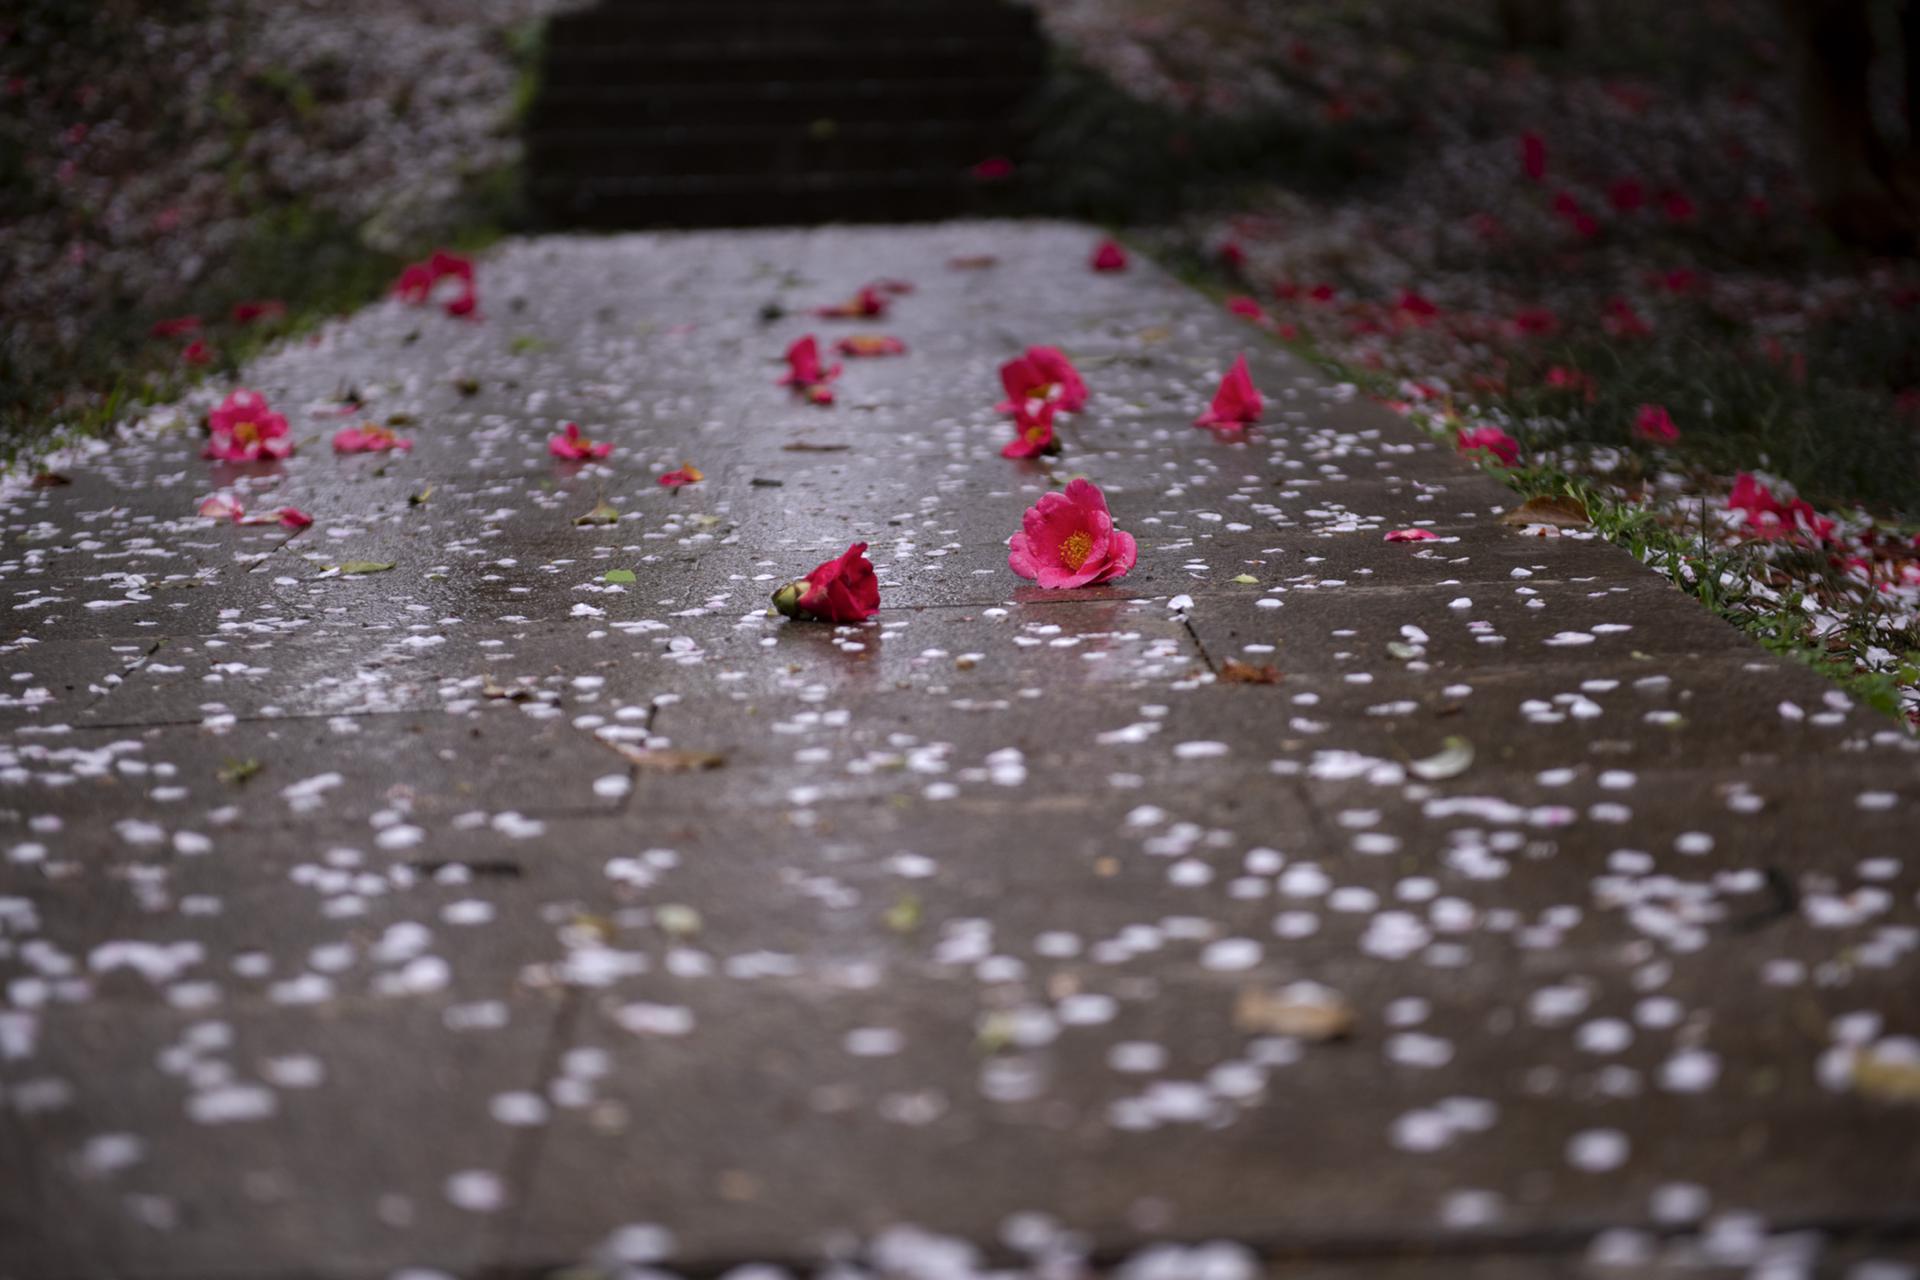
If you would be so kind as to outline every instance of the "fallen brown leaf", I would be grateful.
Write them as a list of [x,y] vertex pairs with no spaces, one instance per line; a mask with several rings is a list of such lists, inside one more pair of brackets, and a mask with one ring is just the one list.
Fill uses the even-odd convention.
[[1564,528],[1581,528],[1590,526],[1592,522],[1586,506],[1579,499],[1564,495],[1530,497],[1520,507],[1499,517],[1501,523],[1514,526],[1543,525]]
[[599,739],[604,746],[620,755],[638,768],[646,771],[670,773],[707,771],[723,767],[726,762],[725,756],[715,753],[660,749],[639,748]]
[[1316,984],[1302,982],[1274,991],[1243,987],[1235,1001],[1234,1018],[1236,1028],[1247,1033],[1286,1035],[1314,1041],[1329,1041],[1345,1038],[1351,1033],[1354,1020],[1353,1011],[1338,993]]
[[1920,1061],[1916,1061],[1877,1055],[1869,1051],[1856,1051],[1852,1062],[1852,1079],[1856,1090],[1864,1095],[1881,1101],[1912,1104],[1920,1103]]
[[56,472],[42,472],[35,475],[31,482],[31,488],[41,489],[68,485],[72,483],[69,477]]
[[1282,679],[1282,673],[1272,665],[1255,665],[1235,659],[1227,659],[1217,675],[1220,682],[1266,685],[1278,684]]

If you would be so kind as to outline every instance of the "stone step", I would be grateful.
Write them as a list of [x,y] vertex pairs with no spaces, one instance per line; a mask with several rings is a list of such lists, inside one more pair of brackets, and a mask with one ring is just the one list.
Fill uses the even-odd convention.
[[598,83],[552,84],[537,103],[529,123],[531,131],[603,127],[615,123],[637,129],[681,125],[694,121],[712,124],[779,123],[828,119],[844,124],[863,121],[970,121],[1002,119],[1012,113],[1034,88],[1030,77],[1004,75],[992,77],[964,76],[909,83],[874,78],[821,83],[784,79],[758,83],[652,86]]
[[543,217],[554,224],[595,228],[793,225],[823,222],[866,222],[956,217],[979,209],[991,195],[963,176],[948,170],[895,170],[801,174],[721,174],[570,178],[535,176],[530,182],[530,196]]
[[1017,7],[966,0],[925,0],[911,4],[872,3],[868,0],[826,0],[812,4],[781,3],[770,0],[713,0],[712,4],[673,0],[659,3],[607,3],[593,9],[557,16],[550,26],[549,47],[560,48],[572,43],[630,39],[675,40],[679,39],[760,40],[787,37],[854,38],[885,32],[906,36],[977,34],[1016,38],[1030,36],[1035,28],[1031,12]]
[[534,173],[616,177],[724,173],[812,173],[896,169],[947,169],[960,174],[985,157],[1006,152],[1012,140],[1006,128],[993,122],[915,121],[900,123],[859,123],[827,128],[810,124],[666,127],[641,131],[619,128],[567,130],[538,134],[529,140],[530,166]]
[[556,84],[588,83],[648,87],[739,83],[751,85],[774,81],[835,84],[846,81],[877,80],[914,83],[968,76],[990,77],[1038,73],[1044,56],[1039,45],[953,37],[940,39],[882,38],[840,41],[815,39],[763,40],[750,43],[680,42],[657,44],[626,42],[571,46],[550,51],[546,71]]

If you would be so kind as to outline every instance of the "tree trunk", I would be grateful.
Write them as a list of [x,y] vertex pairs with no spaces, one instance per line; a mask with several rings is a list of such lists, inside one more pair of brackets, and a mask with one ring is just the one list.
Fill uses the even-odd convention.
[[1868,76],[1873,54],[1873,40],[1867,0],[1781,0],[1798,61],[1800,125],[1804,169],[1817,214],[1835,234],[1852,245],[1879,250],[1910,248],[1920,227],[1920,210],[1902,197],[1889,148],[1876,129],[1870,105]]

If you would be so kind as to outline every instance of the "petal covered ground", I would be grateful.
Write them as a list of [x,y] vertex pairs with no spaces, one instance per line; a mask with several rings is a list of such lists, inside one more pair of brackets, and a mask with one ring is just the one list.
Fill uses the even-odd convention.
[[[989,225],[515,241],[476,264],[485,320],[387,301],[246,369],[301,447],[279,463],[207,463],[189,411],[163,412],[61,470],[72,483],[8,492],[0,586],[13,627],[0,706],[0,1172],[0,1237],[22,1274],[356,1276],[562,1265],[807,1260],[854,1238],[878,1268],[916,1275],[996,1256],[1117,1258],[1157,1240],[1232,1239],[1280,1256],[1456,1256],[1460,1269],[1763,1259],[1784,1248],[1845,1260],[1897,1257],[1920,1193],[1914,827],[1920,759],[1904,729],[1743,639],[1623,552],[1579,535],[1500,523],[1514,495],[1435,439],[1266,344],[1137,255],[1124,272],[1094,272],[1089,227]],[[1138,556],[1124,578],[1050,591],[1013,575],[1007,543],[1029,508],[1080,475],[1097,485]],[[782,351],[875,275],[913,282],[886,314],[907,354],[848,365],[828,408],[778,387]],[[1035,344],[1061,348],[1089,388],[1051,459],[1006,460],[999,366]],[[777,617],[769,593],[860,542],[877,573],[881,611],[848,627]],[[1244,432],[1192,428],[1242,349],[1266,409]],[[1252,1275],[1249,1253],[1144,1254],[1138,1274]],[[410,451],[333,453],[346,388],[353,419],[405,430]],[[199,517],[207,495],[314,517],[301,529]],[[614,448],[602,459],[549,456],[569,420]],[[658,484],[695,458],[698,483]]]

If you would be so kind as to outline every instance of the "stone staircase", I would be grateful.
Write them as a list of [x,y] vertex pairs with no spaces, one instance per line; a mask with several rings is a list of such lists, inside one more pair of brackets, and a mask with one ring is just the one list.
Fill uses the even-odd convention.
[[612,228],[921,220],[977,213],[1007,200],[1012,183],[982,183],[972,166],[992,156],[1018,156],[1018,110],[1040,84],[1046,51],[1030,10],[993,0],[602,0],[598,7],[557,17],[550,28],[542,92],[529,121],[529,192],[537,218],[550,225]]

